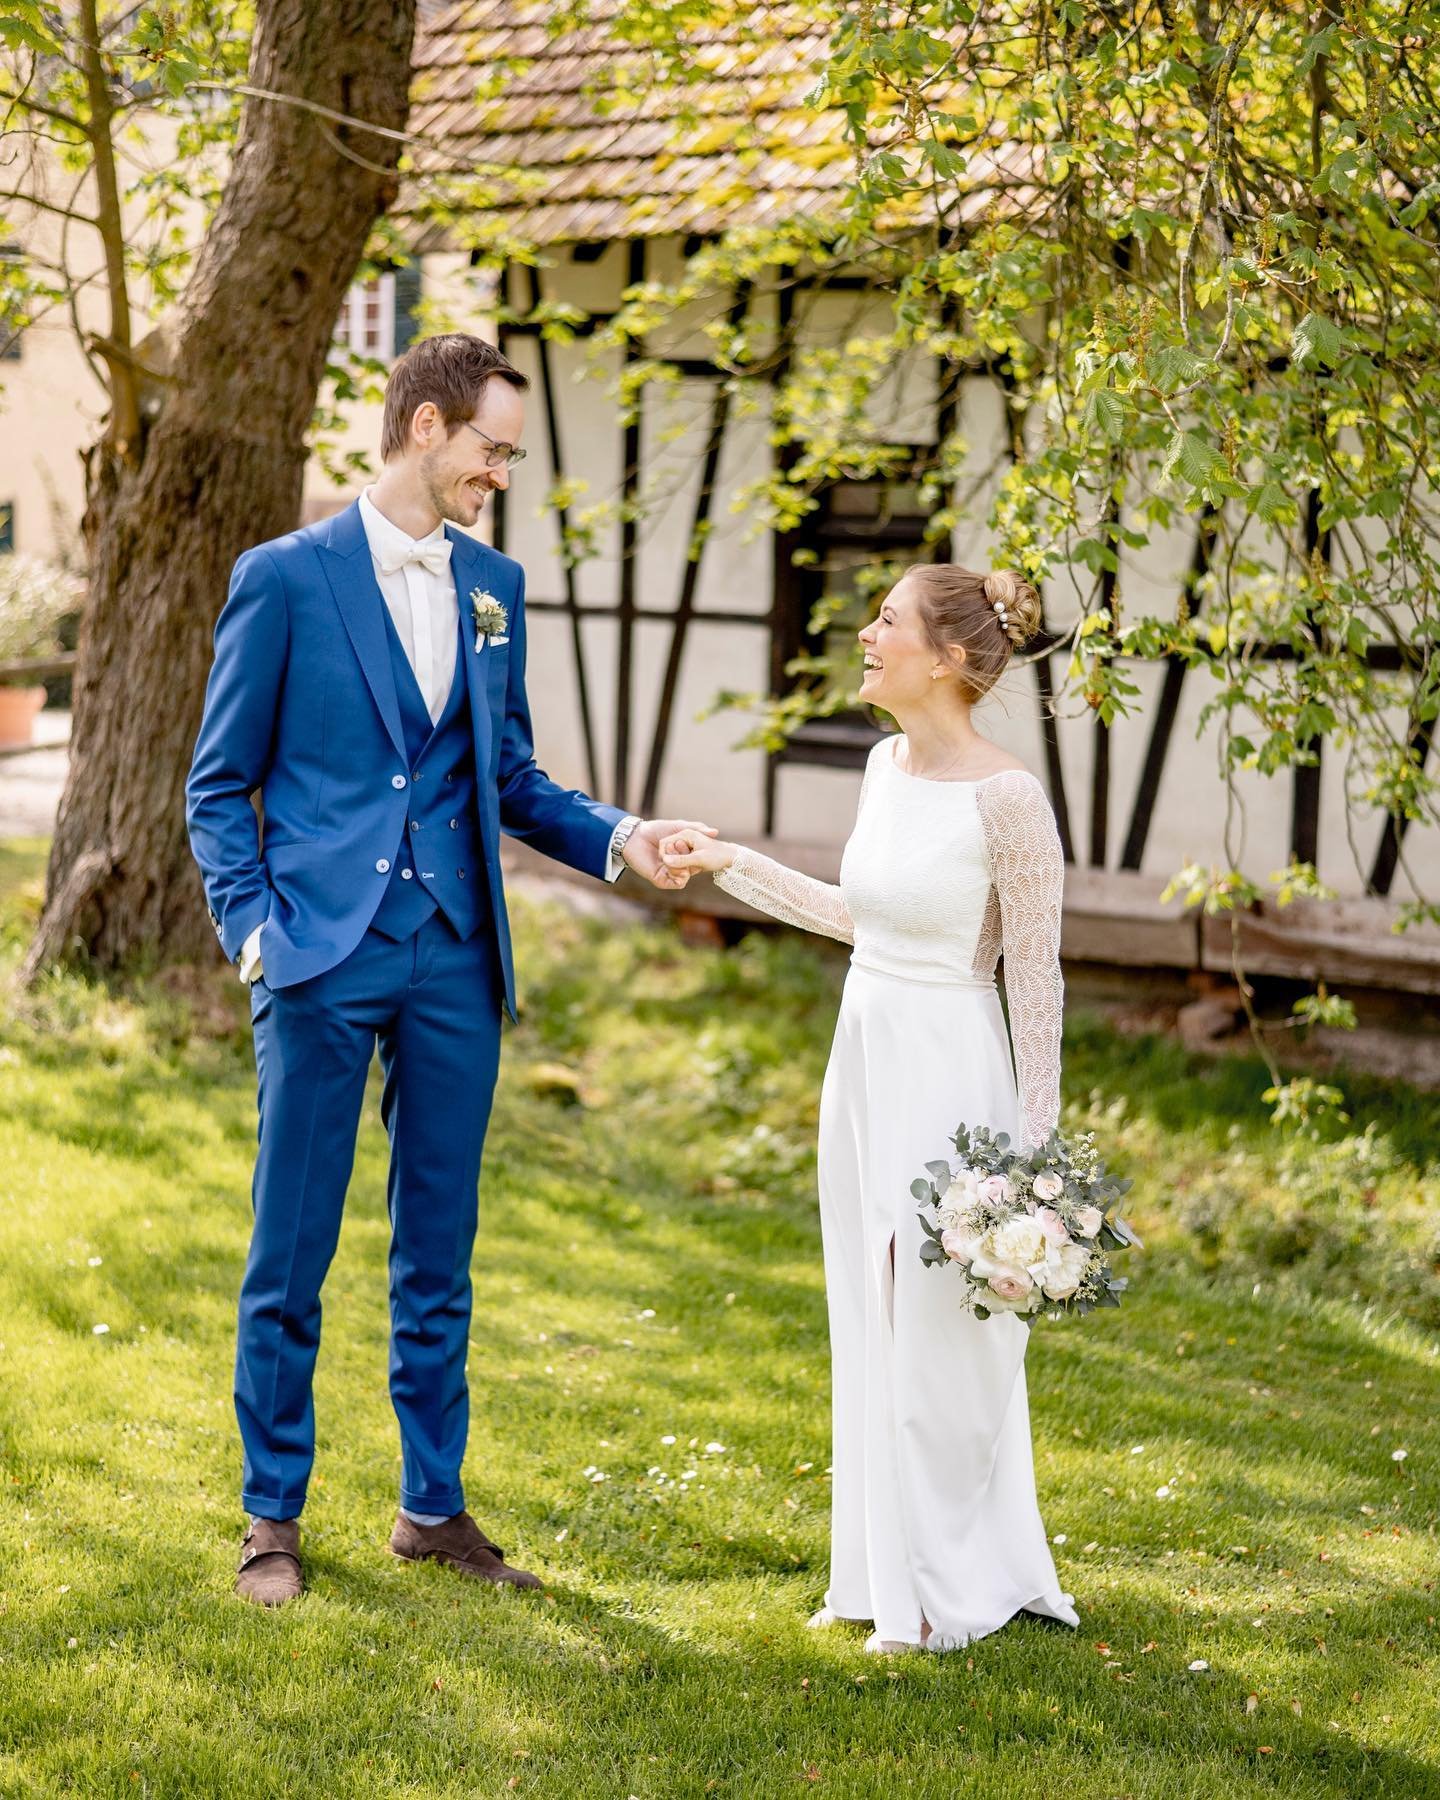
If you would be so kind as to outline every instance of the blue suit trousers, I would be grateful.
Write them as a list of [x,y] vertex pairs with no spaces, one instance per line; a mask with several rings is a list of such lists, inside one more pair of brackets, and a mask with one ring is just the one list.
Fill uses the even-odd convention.
[[256,981],[251,1004],[258,1078],[259,1148],[253,1187],[253,1234],[240,1296],[234,1397],[244,1453],[243,1504],[250,1513],[273,1519],[296,1517],[304,1505],[316,1445],[312,1385],[321,1329],[321,1288],[336,1248],[370,1061],[378,1044],[384,1078],[382,1113],[390,1141],[390,1393],[401,1431],[401,1504],[415,1512],[450,1515],[465,1508],[460,1476],[469,1420],[465,1366],[472,1304],[470,1260],[476,1229],[481,1156],[498,1068],[504,981],[493,936],[485,930],[462,942],[439,912],[402,944],[368,930],[350,956],[321,975],[276,989]]

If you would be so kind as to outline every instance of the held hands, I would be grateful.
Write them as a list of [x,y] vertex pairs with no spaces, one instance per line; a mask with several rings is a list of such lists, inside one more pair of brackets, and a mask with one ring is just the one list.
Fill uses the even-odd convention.
[[692,874],[703,872],[711,874],[729,867],[735,858],[738,846],[718,839],[713,831],[685,826],[666,836],[660,844],[661,863],[679,878],[682,887]]
[[680,890],[687,885],[691,870],[668,865],[661,853],[664,843],[706,843],[717,835],[714,828],[702,823],[673,819],[645,821],[636,827],[621,849],[620,856],[628,867],[661,890]]

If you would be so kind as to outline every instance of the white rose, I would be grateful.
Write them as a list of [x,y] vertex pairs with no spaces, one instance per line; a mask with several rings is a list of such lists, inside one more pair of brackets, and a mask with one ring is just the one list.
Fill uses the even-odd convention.
[[1038,1220],[1031,1214],[1021,1214],[996,1227],[991,1235],[995,1260],[1024,1268],[1044,1256],[1047,1238]]
[[988,1204],[995,1205],[1001,1204],[1011,1199],[1013,1191],[1007,1178],[999,1174],[992,1174],[979,1182],[979,1197]]
[[1088,1205],[1077,1211],[1075,1220],[1077,1229],[1085,1237],[1093,1238],[1099,1231],[1104,1219],[1104,1214],[1098,1206]]
[[1033,1191],[1037,1199],[1048,1202],[1058,1199],[1064,1193],[1064,1183],[1062,1178],[1054,1172],[1048,1171],[1036,1177],[1033,1183]]

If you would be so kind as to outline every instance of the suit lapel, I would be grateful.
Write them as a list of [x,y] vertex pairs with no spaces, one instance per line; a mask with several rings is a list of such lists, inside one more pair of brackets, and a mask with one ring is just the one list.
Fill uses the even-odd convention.
[[489,679],[493,653],[486,640],[480,640],[482,647],[477,650],[470,593],[473,589],[484,586],[486,548],[464,534],[447,527],[447,535],[452,544],[452,567],[460,613],[462,652],[466,660],[468,686],[475,740],[477,769],[483,774],[488,767],[491,743],[495,724],[490,694]]
[[388,734],[403,760],[409,761],[385,627],[385,603],[374,574],[373,562],[357,502],[336,515],[320,548],[320,560],[346,630]]

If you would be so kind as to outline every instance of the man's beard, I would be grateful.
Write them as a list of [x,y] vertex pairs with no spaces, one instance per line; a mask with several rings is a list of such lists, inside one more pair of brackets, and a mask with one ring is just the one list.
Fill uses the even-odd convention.
[[[441,520],[463,526],[472,522],[461,515],[453,488],[441,478],[443,458],[440,452],[427,452],[422,459],[419,470],[420,481],[428,501]],[[483,511],[484,491],[476,489],[476,496],[479,506]]]

